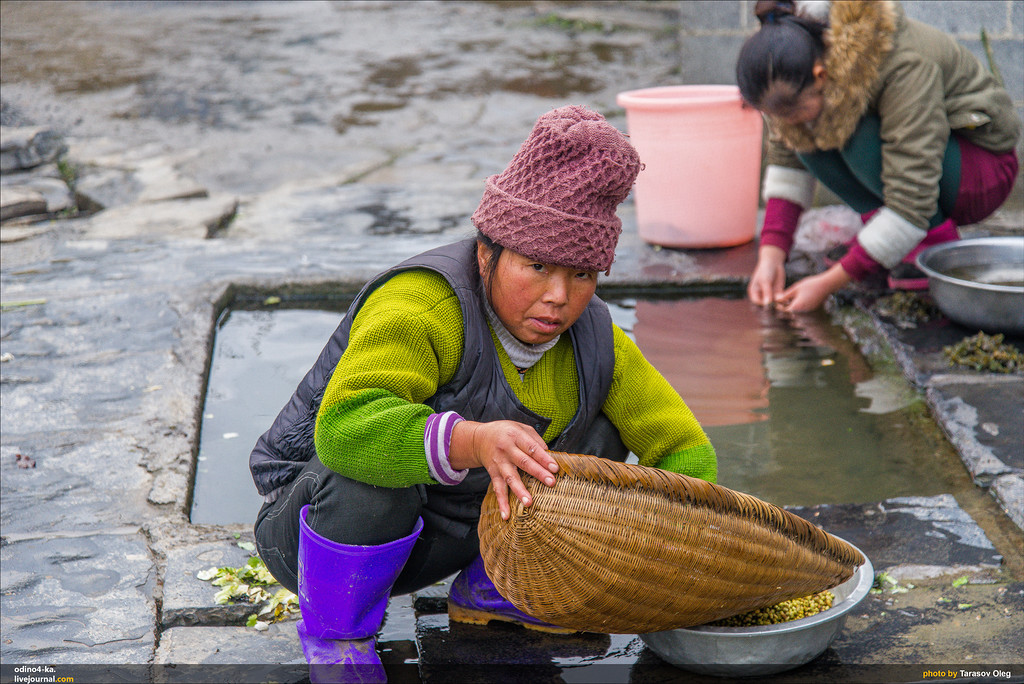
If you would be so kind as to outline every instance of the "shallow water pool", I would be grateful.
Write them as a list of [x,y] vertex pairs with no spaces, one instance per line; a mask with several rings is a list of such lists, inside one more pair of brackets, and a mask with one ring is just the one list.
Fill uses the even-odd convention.
[[[936,427],[921,400],[899,375],[875,374],[845,333],[823,315],[787,320],[738,298],[632,299],[608,297],[613,317],[680,393],[705,428],[718,454],[720,484],[783,506],[877,501],[896,496],[957,492],[953,474],[961,474],[962,466]],[[340,321],[342,313],[312,309],[227,309],[218,322],[203,416],[191,514],[194,523],[251,525],[261,504],[248,471],[248,455],[256,440],[269,426]]]

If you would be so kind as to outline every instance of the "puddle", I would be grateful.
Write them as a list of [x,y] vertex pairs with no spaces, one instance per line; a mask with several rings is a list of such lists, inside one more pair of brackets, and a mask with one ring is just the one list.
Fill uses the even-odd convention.
[[248,457],[258,437],[268,429],[341,320],[342,314],[329,311],[295,309],[250,311],[228,309],[218,321],[200,433],[200,443],[190,519],[195,524],[252,524],[262,503],[248,469]]
[[[823,317],[808,317],[796,325],[738,299],[708,297],[697,299],[609,299],[614,321],[633,337],[649,359],[682,395],[708,433],[719,456],[719,483],[779,505],[873,502],[899,496],[927,496],[953,491],[962,486],[949,475],[963,469],[955,454],[940,445],[941,436],[922,403],[901,378],[874,374],[844,332]],[[227,310],[218,324],[202,425],[191,521],[211,524],[252,523],[260,504],[247,469],[248,455],[257,438],[266,430],[339,322],[340,313],[300,308],[269,311]]]

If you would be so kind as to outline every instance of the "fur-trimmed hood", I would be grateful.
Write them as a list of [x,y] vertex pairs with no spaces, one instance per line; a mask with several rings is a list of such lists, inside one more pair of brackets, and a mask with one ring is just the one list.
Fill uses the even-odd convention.
[[[893,49],[897,30],[903,18],[902,8],[894,0],[833,0],[828,10],[828,27],[824,36],[827,51],[824,65],[828,75],[823,94],[823,111],[811,128],[800,125],[789,125],[773,120],[772,125],[785,143],[795,151],[840,149],[853,133],[869,105],[883,65]],[[798,13],[819,14],[823,8],[821,2],[797,3]]]

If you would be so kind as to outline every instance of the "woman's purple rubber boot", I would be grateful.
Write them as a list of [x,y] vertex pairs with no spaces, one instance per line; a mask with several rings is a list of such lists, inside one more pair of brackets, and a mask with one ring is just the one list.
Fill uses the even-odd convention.
[[298,559],[298,596],[302,619],[295,625],[310,669],[310,682],[387,682],[386,673],[375,649],[375,636],[382,623],[392,588],[402,570],[423,527],[422,517],[418,520],[411,534],[404,538],[378,546],[360,546],[337,543],[320,536],[309,527],[306,520],[309,505],[300,511],[300,535]]
[[550,624],[522,612],[500,594],[486,573],[482,557],[478,557],[456,577],[449,592],[448,603],[449,620],[463,623],[484,625],[493,620],[515,623],[534,630],[551,633],[570,634],[579,631]]

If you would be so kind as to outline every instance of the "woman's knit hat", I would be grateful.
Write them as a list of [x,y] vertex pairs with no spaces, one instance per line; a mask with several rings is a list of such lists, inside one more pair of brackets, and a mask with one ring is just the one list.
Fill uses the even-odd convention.
[[599,114],[580,106],[570,105],[550,111],[539,118],[529,136],[503,172],[487,179],[485,192],[472,220],[477,228],[496,243],[537,261],[589,271],[608,271],[622,226],[615,209],[627,196],[641,167],[639,156],[626,137]]

